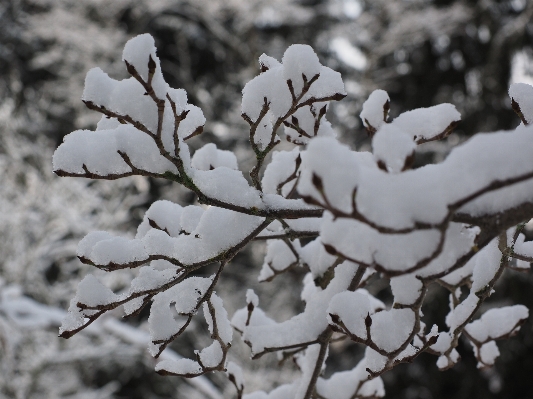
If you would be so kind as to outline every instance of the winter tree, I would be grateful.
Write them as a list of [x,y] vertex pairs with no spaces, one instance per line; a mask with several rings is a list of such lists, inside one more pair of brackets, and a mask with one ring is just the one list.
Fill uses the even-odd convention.
[[[508,92],[522,123],[515,130],[478,134],[451,151],[443,162],[412,169],[418,146],[447,137],[462,118],[453,105],[445,104],[408,111],[389,122],[390,99],[385,91],[375,90],[363,105],[360,117],[372,140],[372,152],[354,150],[339,142],[326,116],[330,102],[342,100],[346,93],[340,74],[322,65],[310,46],[290,45],[280,61],[263,54],[259,59],[260,72],[242,91],[242,116],[249,125],[249,140],[256,159],[248,180],[239,169],[235,155],[210,143],[191,154],[187,142],[202,133],[205,120],[201,109],[188,103],[186,91],[169,87],[162,74],[153,38],[145,33],[127,42],[122,57],[130,78],[117,82],[97,67],[88,71],[82,100],[89,109],[103,114],[96,131],[78,130],[66,136],[52,158],[56,175],[111,180],[137,175],[165,179],[184,186],[196,195],[199,205],[182,206],[168,201],[156,201],[147,211],[133,240],[102,231],[91,232],[78,244],[77,255],[82,262],[111,273],[124,269],[134,269],[129,288],[116,293],[90,274],[81,281],[59,332],[66,339],[94,323],[100,316],[122,306],[126,317],[137,314],[149,305],[150,353],[161,360],[156,366],[157,373],[193,378],[215,371],[225,372],[240,396],[250,399],[281,398],[372,398],[385,396],[381,375],[401,363],[410,362],[424,352],[435,355],[438,369],[452,368],[461,358],[456,348],[461,337],[469,341],[480,368],[491,367],[500,353],[496,341],[514,336],[528,316],[528,309],[520,304],[487,309],[481,305],[493,294],[497,281],[506,271],[526,270],[533,259],[533,243],[526,241],[522,229],[532,217],[533,139],[533,86],[514,83]],[[242,308],[230,316],[216,290],[218,282],[232,258],[253,240],[267,241],[267,253],[257,279],[273,284],[294,267],[307,270],[301,289],[304,311],[284,321],[276,321],[260,308],[257,293],[248,289]],[[301,372],[298,378],[269,392],[247,392],[240,366],[229,359],[236,334],[249,346],[253,359],[275,351],[280,360],[293,358]],[[212,343],[195,349],[195,358],[164,357],[169,345],[198,318],[205,318]],[[354,368],[323,376],[330,347],[341,341],[365,346],[364,356]],[[441,327],[425,325],[422,304],[437,285],[449,290],[449,312]],[[381,281],[390,284],[393,303],[384,303],[370,294],[371,285]],[[216,273],[207,277],[200,275],[203,268],[216,263]],[[275,150],[283,140],[292,144],[291,150]]]

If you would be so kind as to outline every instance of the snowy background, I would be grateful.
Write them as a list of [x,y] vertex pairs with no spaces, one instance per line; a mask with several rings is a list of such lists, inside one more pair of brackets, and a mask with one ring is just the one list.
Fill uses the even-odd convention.
[[[368,94],[379,87],[390,94],[392,118],[409,109],[447,102],[454,104],[462,115],[461,125],[447,140],[453,145],[476,132],[513,128],[519,123],[510,106],[507,88],[513,82],[533,83],[533,3],[523,0],[503,1],[389,0],[205,1],[3,0],[0,5],[0,398],[203,398],[209,389],[230,398],[234,391],[221,376],[210,376],[194,385],[176,377],[161,377],[153,372],[153,360],[147,353],[146,313],[126,323],[111,317],[69,340],[56,338],[58,327],[79,280],[89,270],[74,257],[78,241],[92,230],[109,230],[132,236],[150,202],[165,198],[186,206],[196,199],[183,188],[138,176],[107,183],[55,177],[51,172],[51,155],[64,136],[77,128],[93,128],[100,116],[86,109],[80,99],[87,70],[98,65],[116,79],[126,77],[120,56],[126,40],[145,31],[154,35],[163,72],[170,85],[186,89],[191,103],[201,107],[206,117],[205,133],[189,143],[194,149],[213,141],[221,148],[235,150],[241,170],[248,170],[253,159],[247,140],[247,126],[240,116],[241,89],[258,71],[257,59],[263,52],[280,60],[288,44],[299,43],[312,44],[322,63],[342,73],[348,97],[332,106],[327,116],[343,141],[359,149],[369,148],[367,135],[357,116]],[[413,365],[399,367],[384,375],[388,398],[527,398],[533,390],[533,335],[530,321],[516,338],[500,344],[501,355],[494,369],[478,372],[470,349],[458,348],[464,360],[448,372],[438,372],[431,357],[422,355]],[[264,306],[281,321],[300,310],[299,291],[292,288],[304,274],[299,269],[285,275],[276,289],[256,282],[265,247],[255,243],[228,266],[218,289],[230,314],[243,305],[246,286],[271,299]],[[247,366],[245,376],[250,390],[290,380],[296,371],[290,363],[280,369],[274,357],[248,363],[246,346],[234,351]],[[530,273],[515,273],[502,280],[492,301],[501,305],[520,303],[533,308],[533,279]],[[327,367],[346,369],[362,354],[352,347],[338,346]],[[435,291],[423,311],[441,321],[448,307],[446,292]],[[415,158],[418,165],[443,158],[448,150],[447,142],[434,142]],[[176,354],[191,356],[190,343],[205,326],[198,324],[170,347]],[[100,276],[111,287],[120,291],[132,277],[127,273]],[[388,284],[373,292],[384,302],[391,300]]]

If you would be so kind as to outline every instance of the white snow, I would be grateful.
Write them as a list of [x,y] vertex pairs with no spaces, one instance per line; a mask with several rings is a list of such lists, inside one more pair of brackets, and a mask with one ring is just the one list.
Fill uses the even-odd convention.
[[390,353],[400,348],[408,339],[415,326],[415,313],[410,309],[393,309],[379,312],[372,315],[372,324],[370,330],[372,340],[378,347]]
[[228,361],[226,368],[227,372],[226,373],[229,377],[230,375],[234,377],[234,382],[238,389],[242,390],[244,386],[244,378],[242,369],[239,365],[232,361]]
[[[438,274],[448,271],[460,258],[468,253],[474,246],[476,237],[479,232],[479,227],[469,228],[459,223],[450,223],[446,231],[444,246],[440,254],[425,267],[416,273],[416,275],[428,279]],[[468,261],[468,264],[446,276],[442,280],[453,285],[459,283],[461,279],[471,274],[474,266]]]
[[373,267],[375,265],[390,271],[406,271],[421,261],[430,257],[437,250],[442,234],[436,229],[422,231],[418,230],[405,234],[383,234],[363,223],[349,218],[334,218],[329,212],[325,212],[320,236],[323,243],[334,247],[338,253],[355,262],[359,262]]
[[[233,330],[230,323],[226,309],[224,308],[222,299],[213,292],[209,301],[214,309],[214,313],[218,334],[221,339],[226,345],[231,343],[232,340]],[[210,334],[214,334],[214,325],[212,316],[208,308],[208,303],[204,301],[203,308],[204,316],[208,325]]]
[[246,292],[246,301],[248,304],[252,304],[255,308],[256,307],[259,305],[259,299],[257,295],[254,291],[253,289],[248,289]]
[[283,66],[280,66],[272,68],[256,77],[247,83],[242,91],[242,113],[247,115],[251,120],[255,122],[259,116],[264,104],[265,97],[270,105],[269,109],[272,114],[273,118],[278,118],[285,115],[291,107],[292,99],[289,89],[283,75]]
[[242,113],[246,114],[252,121],[256,122],[266,100],[269,107],[271,118],[277,119],[286,115],[290,108],[293,100],[288,85],[287,80],[291,81],[296,98],[301,95],[304,84],[303,75],[310,81],[317,73],[320,77],[312,84],[308,92],[302,97],[301,102],[313,99],[318,100],[328,98],[337,94],[346,95],[343,82],[339,73],[321,65],[312,48],[306,45],[292,45],[286,51],[280,64],[270,57],[261,56],[260,63],[264,63],[269,69],[247,83],[243,89],[242,108]]
[[413,305],[420,296],[423,285],[422,281],[412,274],[407,274],[407,275],[396,277],[390,278],[390,284],[395,304]]
[[179,205],[167,200],[160,200],[153,203],[144,215],[142,223],[138,227],[136,236],[137,240],[143,238],[151,228],[150,221],[155,222],[161,229],[166,230],[171,237],[176,237],[180,234],[182,227],[180,223],[180,219],[182,216],[183,208]]
[[533,124],[533,86],[529,84],[525,83],[515,83],[510,86],[509,91],[509,95],[519,106],[522,113],[528,124]]
[[[150,314],[148,321],[152,341],[166,340],[175,335],[186,322],[186,317],[180,316],[175,317],[175,314],[182,315],[187,315],[195,312],[199,302],[211,284],[213,278],[190,277],[182,282],[173,286],[165,291],[161,292],[154,296]],[[175,312],[170,308],[175,307]]]
[[[310,381],[319,356],[320,350],[320,344],[315,344],[307,347],[303,355],[295,357],[296,362],[302,373],[301,377],[298,381],[296,385],[296,391],[293,397],[296,399],[303,399],[307,390]],[[324,361],[322,364],[322,369],[324,366]]]
[[129,158],[133,166],[143,171],[160,174],[169,171],[177,173],[176,167],[161,155],[155,143],[149,136],[130,125],[121,125],[112,130],[100,130],[96,131],[80,130],[75,131],[64,137],[64,141],[54,153],[53,164],[54,171],[63,171],[76,174],[86,174],[83,168],[84,164],[90,173],[102,176],[113,174],[124,174],[132,172],[131,168],[117,151],[125,153]]
[[484,343],[490,340],[498,339],[517,330],[517,326],[526,319],[528,318],[529,312],[525,306],[521,305],[516,305],[491,309],[485,312],[481,318],[468,324],[465,329],[468,333],[481,343]]
[[139,296],[129,301],[123,305],[124,311],[124,316],[126,317],[133,314],[134,313],[139,310],[140,307],[144,304],[144,300],[147,296]]
[[317,392],[323,397],[327,399],[352,399],[359,384],[359,383],[365,381],[358,392],[361,397],[383,397],[385,393],[383,381],[380,376],[368,381],[369,376],[366,370],[367,365],[364,357],[355,368],[346,371],[342,371],[335,373],[328,379],[319,378],[317,384]]
[[180,89],[168,88],[168,89],[167,93],[174,103],[176,107],[176,113],[179,115],[188,109],[188,99],[186,91],[184,89]]
[[180,222],[181,228],[185,233],[190,234],[196,229],[205,210],[202,207],[194,205],[190,205],[182,209],[183,210],[181,214]]
[[158,363],[155,367],[155,371],[160,371],[164,370],[177,375],[198,375],[202,373],[202,369],[198,362],[187,358],[183,358],[178,360],[164,360]]
[[[80,242],[79,256],[83,256],[98,266],[105,268],[114,264],[123,265],[133,262],[141,263],[149,260],[151,256],[162,256],[174,259],[181,264],[188,265],[209,260],[235,245],[252,232],[262,223],[263,219],[215,207],[211,207],[202,213],[199,221],[189,235],[180,235],[176,239],[157,229],[150,229],[142,238],[131,240],[121,237],[116,237],[100,232],[92,233]],[[186,207],[182,212],[182,215],[190,215]],[[223,230],[218,226],[224,226]]]
[[403,113],[393,120],[391,124],[410,135],[414,140],[427,139],[433,138],[444,132],[452,123],[457,122],[461,120],[461,115],[452,104],[443,103],[429,108],[421,108],[409,111]]
[[363,104],[362,110],[360,114],[360,117],[365,127],[371,127],[377,130],[387,121],[388,110],[385,110],[385,106],[390,100],[387,92],[379,89],[373,91],[368,98]]
[[[313,173],[322,178],[325,193],[332,207],[351,214],[353,191],[357,188],[356,203],[358,211],[371,221],[381,226],[398,229],[413,227],[415,222],[432,223],[439,223],[448,215],[449,205],[468,197],[497,180],[503,181],[530,173],[533,168],[533,158],[529,155],[533,150],[532,127],[528,126],[517,131],[479,134],[454,149],[442,164],[427,166],[399,174],[389,174],[368,165],[364,153],[355,153],[331,138],[316,138],[311,141],[306,152],[302,156],[302,171],[298,187],[300,194],[309,195],[319,201],[324,201],[321,195],[313,185]],[[493,206],[505,209],[516,202],[513,191],[516,185],[506,188],[506,196],[500,196]],[[533,195],[533,188],[531,184],[528,191],[520,192],[520,199]],[[509,157],[513,157],[513,162],[508,162]],[[476,210],[469,208],[469,213]],[[454,191],[447,188],[454,187]]]
[[[482,345],[479,351],[479,356],[483,362],[483,366],[486,365],[490,366],[494,364],[495,360],[500,354],[500,353],[495,341],[491,341],[483,345]],[[478,367],[482,367],[482,365],[478,364]]]
[[321,277],[324,273],[329,268],[333,265],[336,260],[336,257],[330,254],[325,250],[320,238],[317,238],[305,246],[301,248],[299,252],[301,258],[308,266],[310,270],[314,277]]
[[282,323],[273,323],[263,324],[258,326],[251,323],[248,327],[244,327],[243,339],[250,342],[253,354],[257,354],[263,352],[266,348],[283,347],[314,341],[322,331],[326,328],[328,323],[327,316],[327,310],[329,302],[334,295],[345,290],[349,285],[351,280],[355,273],[356,268],[354,264],[344,263],[335,268],[335,276],[326,289],[317,293],[307,301],[304,312]]
[[221,346],[219,342],[215,340],[212,344],[204,349],[198,353],[201,363],[205,368],[215,367],[220,364],[223,358],[223,351]]
[[283,70],[283,75],[286,81],[291,80],[296,96],[300,94],[304,85],[303,75],[305,76],[307,81],[310,81],[313,77],[321,72],[321,66],[318,57],[312,48],[308,45],[294,44],[287,48],[282,58]]
[[[152,300],[148,326],[150,330],[150,351],[154,354],[179,334],[201,307],[213,342],[196,353],[199,361],[167,357],[155,369],[179,375],[198,376],[211,369],[223,368],[235,327],[256,357],[267,351],[308,347],[294,357],[302,376],[267,393],[260,391],[244,396],[249,399],[303,398],[322,350],[316,341],[329,326],[344,329],[357,342],[372,340],[357,367],[317,381],[317,392],[326,399],[384,396],[383,381],[370,375],[416,355],[428,338],[439,337],[431,349],[438,355],[437,366],[443,370],[459,361],[459,354],[453,347],[463,325],[473,342],[479,368],[493,364],[500,351],[494,341],[514,334],[529,314],[523,305],[488,310],[479,320],[471,321],[487,288],[500,269],[502,256],[496,238],[456,271],[449,273],[463,256],[474,252],[479,228],[451,222],[451,211],[474,216],[493,215],[529,201],[533,195],[533,180],[521,181],[533,174],[533,126],[521,126],[513,131],[476,135],[450,152],[444,162],[403,171],[417,144],[445,134],[461,119],[454,105],[444,104],[408,111],[387,124],[389,95],[383,90],[375,90],[364,104],[360,116],[365,126],[374,133],[371,152],[356,152],[338,142],[330,123],[324,118],[327,102],[347,95],[340,74],[320,64],[316,53],[307,45],[290,45],[280,62],[263,54],[259,59],[262,72],[244,87],[241,110],[257,127],[253,143],[262,151],[274,138],[273,125],[283,123],[287,140],[304,147],[274,152],[262,178],[263,193],[251,186],[238,167],[236,155],[209,142],[191,156],[185,139],[204,125],[205,118],[201,109],[188,103],[184,89],[170,89],[163,79],[152,36],[144,34],[127,42],[122,58],[135,68],[143,81],[151,80],[156,96],[164,101],[163,120],[158,120],[156,103],[134,77],[117,82],[97,67],[87,73],[83,99],[113,117],[102,117],[95,131],[78,130],[65,137],[53,157],[54,170],[61,174],[113,179],[134,174],[154,175],[179,174],[206,196],[222,206],[183,206],[167,201],[157,201],[148,209],[133,240],[100,231],[90,233],[79,243],[77,254],[85,262],[106,270],[142,266],[131,274],[131,285],[117,294],[91,274],[82,279],[59,333],[63,334],[82,327],[103,308],[123,305],[127,316],[140,309],[147,297]],[[218,260],[256,233],[263,239],[293,232],[316,238],[302,247],[299,239],[269,239],[259,281],[268,280],[292,266],[301,265],[311,271],[305,275],[300,297],[305,304],[304,311],[279,323],[265,314],[253,289],[246,292],[247,306],[237,311],[230,322],[221,298],[214,293],[213,279],[186,275],[189,271]],[[437,277],[454,290],[446,323],[450,330],[439,333],[436,325],[426,335],[421,310],[408,308],[421,299],[425,286]],[[389,276],[394,302],[390,309],[364,289],[347,291],[360,267],[364,267],[363,284],[377,271]],[[247,215],[259,211],[320,209],[319,203],[326,209],[322,217],[282,220],[268,217],[269,228],[258,234],[265,218]],[[366,58],[346,39],[337,36],[329,45],[343,62],[359,71],[366,68]],[[530,124],[533,119],[533,86],[515,83],[508,91]],[[533,244],[520,234],[514,245],[515,254],[533,258]],[[242,370],[232,362],[226,364],[238,387],[243,387]],[[470,294],[456,306],[452,299],[461,297],[461,283],[470,287]],[[510,180],[514,185],[480,194],[488,188]],[[174,101],[180,125],[174,138],[175,120],[170,103]],[[295,188],[302,198],[290,199]],[[179,157],[179,164],[165,158]],[[257,121],[265,106],[264,119]]]
[[148,254],[140,240],[132,240],[122,237],[114,237],[108,234],[102,234],[102,232],[93,232],[86,236],[80,243],[78,249],[78,255],[88,259],[96,265],[104,267],[114,264],[124,264],[134,262],[141,262],[148,259]]
[[325,117],[321,117],[318,129],[315,134],[315,122],[323,106],[327,106],[327,103],[322,103],[318,102],[310,106],[300,108],[292,115],[298,120],[297,125],[303,132],[297,130],[291,127],[285,126],[285,134],[288,140],[296,144],[307,144],[310,139],[309,137],[323,136],[336,137],[337,135],[330,124]]
[[79,303],[92,307],[107,305],[117,300],[117,296],[108,288],[103,285],[97,278],[90,274],[89,274],[78,284],[77,295],[77,299]]
[[[263,118],[263,119],[258,125],[255,132],[254,137],[254,143],[258,146],[260,150],[264,150],[272,140],[273,126],[269,119],[272,119],[270,114],[267,114],[267,117]],[[274,137],[274,141],[278,140],[279,136],[276,134]]]
[[263,203],[259,194],[259,191],[249,185],[247,181],[244,177],[241,171],[230,169],[224,166],[221,166],[215,169],[206,171],[200,170],[195,170],[193,177],[194,184],[206,195],[210,197],[215,198],[224,202],[248,208],[255,207],[259,209],[264,208]]
[[448,326],[452,332],[458,327],[465,323],[467,320],[473,313],[480,300],[475,293],[470,293],[468,297],[447,315],[445,321]]
[[348,291],[342,292],[334,296],[331,301],[327,310],[328,318],[330,324],[335,324],[332,320],[330,315],[337,315],[350,333],[365,341],[368,338],[366,330],[365,319],[368,315],[372,315],[378,310],[384,309],[385,305],[378,300],[374,298],[365,290],[360,289],[354,292]]
[[406,159],[410,156],[414,155],[416,145],[410,136],[392,124],[384,124],[373,137],[372,142],[373,153],[376,161],[382,161],[386,167],[388,172],[394,173],[398,173],[402,171],[406,163]]
[[278,60],[263,53],[259,58],[259,62],[260,66],[265,67],[269,69],[281,66],[281,64]]
[[279,185],[290,177],[295,170],[295,162],[300,153],[299,148],[295,147],[292,151],[274,151],[272,155],[272,161],[267,165],[262,181],[263,193],[278,194],[277,189]]
[[[264,281],[272,277],[275,272],[281,272],[290,267],[297,262],[297,258],[285,242],[281,240],[269,240],[267,243],[267,251],[261,271],[258,277],[258,281]],[[299,244],[296,240],[292,245],[299,248]]]
[[500,266],[502,255],[498,247],[498,242],[495,238],[491,243],[481,250],[479,254],[476,257],[476,263],[473,272],[473,281],[471,291],[473,292],[477,292],[483,289],[494,277]]
[[135,37],[127,42],[124,48],[122,59],[135,67],[135,68],[142,78],[146,81],[148,80],[148,74],[149,70],[148,65],[150,56],[155,63],[156,67],[152,82],[154,91],[158,98],[164,99],[167,91],[168,87],[162,75],[159,59],[156,55],[156,49],[153,37],[149,34],[143,34]]

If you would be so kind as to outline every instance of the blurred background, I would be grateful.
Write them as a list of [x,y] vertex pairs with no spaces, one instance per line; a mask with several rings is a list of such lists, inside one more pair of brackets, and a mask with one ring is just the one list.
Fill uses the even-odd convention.
[[[253,156],[247,146],[247,125],[239,115],[242,86],[259,72],[258,58],[263,52],[280,60],[288,45],[301,42],[313,46],[322,63],[342,73],[348,96],[330,108],[328,116],[342,141],[358,149],[369,150],[369,141],[358,116],[363,102],[374,89],[385,89],[391,97],[391,118],[407,110],[448,102],[454,104],[463,116],[458,129],[444,141],[419,146],[415,166],[441,161],[452,147],[477,132],[511,129],[519,124],[506,92],[511,82],[533,83],[533,1],[524,0],[173,0],[1,0],[0,5],[0,398],[194,398],[235,396],[234,389],[223,375],[210,375],[193,384],[176,377],[160,377],[153,371],[154,361],[146,352],[146,312],[127,322],[115,322],[120,313],[69,340],[57,339],[57,328],[83,274],[94,273],[116,291],[126,287],[134,270],[102,275],[81,264],[74,255],[78,241],[91,230],[108,230],[132,237],[146,209],[156,199],[166,198],[186,206],[196,199],[182,188],[142,177],[107,182],[55,177],[51,171],[51,154],[67,133],[80,128],[94,129],[100,116],[86,109],[80,100],[86,71],[97,65],[116,79],[127,77],[121,59],[122,47],[129,38],[146,31],[154,36],[165,77],[172,87],[187,89],[190,102],[201,107],[207,119],[204,134],[189,142],[194,149],[208,142],[236,152],[242,170],[248,170]],[[499,344],[501,355],[493,369],[478,371],[469,344],[461,341],[458,349],[463,359],[453,370],[438,372],[433,355],[423,355],[411,365],[403,365],[384,375],[387,398],[423,399],[466,398],[531,398],[533,394],[533,333],[531,321],[523,326],[519,336]],[[230,315],[244,304],[244,291],[251,286],[260,294],[262,305],[279,322],[304,308],[299,296],[303,270],[295,270],[265,285],[256,283],[265,247],[255,243],[231,263],[218,288]],[[251,363],[248,350],[235,333],[233,357],[245,367],[246,391],[269,388],[291,379],[298,371],[290,361],[281,366],[274,355]],[[508,271],[486,306],[521,303],[533,309],[533,275]],[[362,354],[361,347],[345,343],[332,347],[326,374],[354,367]],[[448,307],[447,293],[435,286],[424,309],[425,323],[443,326]],[[208,342],[205,326],[198,322],[170,347],[176,353],[189,357],[194,347]],[[371,288],[384,301],[391,299],[387,282]]]

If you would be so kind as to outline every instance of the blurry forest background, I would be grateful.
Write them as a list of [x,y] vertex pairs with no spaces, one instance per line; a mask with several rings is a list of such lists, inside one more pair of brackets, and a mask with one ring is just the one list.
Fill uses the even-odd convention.
[[[115,78],[127,77],[121,58],[122,47],[129,38],[146,31],[154,36],[165,77],[172,87],[187,89],[190,102],[201,107],[208,121],[203,134],[190,142],[194,149],[212,140],[221,148],[235,150],[242,170],[248,170],[252,158],[247,143],[247,126],[240,116],[240,89],[260,71],[257,59],[263,52],[279,59],[288,45],[295,43],[311,44],[324,64],[342,73],[349,96],[331,108],[328,117],[343,141],[358,149],[369,149],[369,141],[358,116],[367,95],[376,88],[387,90],[391,98],[391,117],[410,109],[446,102],[454,104],[464,117],[456,132],[443,142],[429,143],[419,147],[415,165],[442,161],[450,147],[478,132],[514,128],[519,122],[510,105],[507,90],[511,82],[533,83],[533,1],[521,0],[151,0],[1,0],[0,5],[0,398],[204,398],[209,385],[206,379],[195,385],[175,377],[160,377],[153,371],[154,361],[146,352],[146,313],[126,322],[106,320],[68,340],[57,339],[57,327],[81,277],[91,271],[117,291],[124,287],[129,271],[106,275],[81,264],[75,256],[76,243],[91,230],[108,230],[132,235],[151,201],[163,198],[187,205],[196,199],[184,189],[139,176],[106,183],[55,177],[51,171],[51,155],[66,133],[82,128],[94,128],[100,116],[87,110],[80,100],[86,71],[97,65]],[[422,399],[531,398],[533,387],[533,333],[531,320],[522,329],[519,336],[499,344],[502,354],[492,370],[478,371],[470,347],[462,342],[458,349],[464,360],[448,372],[437,371],[435,356],[423,355],[412,365],[403,365],[384,375],[388,398]],[[245,288],[254,287],[273,316],[282,321],[303,306],[298,296],[304,271],[297,269],[264,286],[256,283],[264,248],[258,243],[235,259],[224,275],[218,290],[230,314],[244,305]],[[279,366],[275,356],[251,362],[246,348],[235,334],[233,356],[245,367],[246,392],[289,380],[298,372],[292,362]],[[533,274],[508,271],[486,306],[520,303],[533,309]],[[362,354],[359,346],[342,343],[331,351],[327,372],[352,368]],[[424,309],[426,325],[442,324],[449,302],[444,290],[434,289]],[[191,345],[206,327],[198,323],[170,347],[178,354],[191,356]],[[234,389],[222,374],[207,376],[223,397],[234,397]],[[386,301],[391,299],[388,286],[373,286],[374,293]]]

